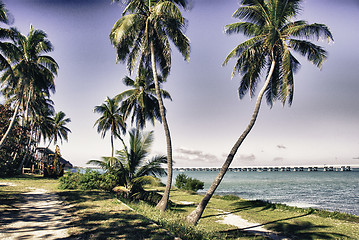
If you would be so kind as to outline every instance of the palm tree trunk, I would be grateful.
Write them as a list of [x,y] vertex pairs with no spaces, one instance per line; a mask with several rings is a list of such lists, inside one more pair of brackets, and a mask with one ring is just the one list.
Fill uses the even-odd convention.
[[111,156],[113,159],[114,153],[114,147],[113,136],[111,133],[111,147],[112,149]]
[[33,132],[34,124],[31,124],[31,128],[30,132],[29,139],[27,146],[25,148],[26,151],[22,161],[21,162],[18,168],[18,172],[21,173],[21,170],[24,164],[25,164],[28,157],[31,151],[31,145]]
[[12,119],[7,130],[2,138],[0,142],[0,149],[2,148],[4,143],[10,132],[15,122],[16,117],[20,106],[21,104],[21,100],[20,98],[19,102],[16,107],[14,111]]
[[54,138],[51,138],[47,147],[48,149],[50,145],[53,139]]
[[215,191],[221,182],[231,163],[238,149],[251,130],[255,123],[258,115],[261,103],[262,98],[267,87],[269,83],[274,70],[275,65],[275,61],[272,60],[270,71],[264,84],[264,85],[259,93],[256,103],[255,108],[250,121],[247,127],[235,144],[231,150],[229,154],[220,171],[200,203],[195,210],[186,217],[186,221],[191,224],[196,225],[203,213],[209,201],[213,195]]
[[156,208],[160,210],[160,211],[164,211],[167,209],[170,191],[171,186],[172,182],[172,145],[171,141],[170,132],[167,121],[166,117],[163,103],[159,85],[158,80],[155,58],[153,42],[150,43],[151,58],[153,77],[155,83],[155,87],[156,93],[158,99],[160,110],[161,118],[163,125],[165,133],[166,138],[167,150],[167,166],[168,164],[167,179],[166,186],[164,194],[162,198],[157,205]]

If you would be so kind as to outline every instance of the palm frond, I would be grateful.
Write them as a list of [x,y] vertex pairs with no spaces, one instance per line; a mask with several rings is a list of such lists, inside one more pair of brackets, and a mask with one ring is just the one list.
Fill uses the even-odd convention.
[[318,67],[321,68],[323,63],[327,58],[327,53],[322,47],[312,43],[308,41],[302,40],[291,39],[289,42],[289,46],[293,48],[296,52],[300,53],[302,56],[306,56],[308,60]]

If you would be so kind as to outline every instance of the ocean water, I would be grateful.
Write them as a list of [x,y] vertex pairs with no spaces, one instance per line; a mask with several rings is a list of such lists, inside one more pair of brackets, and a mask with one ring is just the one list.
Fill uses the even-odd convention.
[[[352,169],[352,171],[339,172],[341,171],[325,172],[321,171],[315,172],[293,172],[227,172],[223,180],[215,193],[216,195],[233,194],[245,199],[254,200],[258,199],[265,200],[275,203],[283,203],[291,206],[304,207],[310,207],[332,211],[338,211],[353,214],[359,216],[359,169]],[[189,176],[200,180],[204,182],[204,189],[199,191],[199,193],[205,193],[218,173],[218,171],[213,172],[203,171],[183,171],[185,172],[174,171],[173,185],[175,183],[175,179],[178,174],[183,173]],[[165,178],[162,178],[163,182],[165,182]]]

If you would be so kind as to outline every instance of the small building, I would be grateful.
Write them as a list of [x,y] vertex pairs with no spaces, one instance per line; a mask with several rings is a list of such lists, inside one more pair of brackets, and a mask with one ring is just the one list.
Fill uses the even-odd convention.
[[[55,154],[53,151],[47,148],[42,147],[38,147],[37,149],[36,147],[34,158],[31,169],[33,173],[44,174],[44,169],[46,164],[50,164],[51,160],[51,156],[54,156]],[[66,160],[62,157],[61,156],[58,160],[59,162],[65,169],[72,168],[73,166],[70,162]]]

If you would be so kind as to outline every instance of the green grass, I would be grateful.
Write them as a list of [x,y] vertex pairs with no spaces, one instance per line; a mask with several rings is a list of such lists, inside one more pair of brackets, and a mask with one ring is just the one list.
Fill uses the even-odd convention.
[[[200,221],[198,226],[205,226],[222,216],[220,212],[215,213],[217,209],[236,214],[252,222],[256,222],[261,224],[266,228],[278,232],[283,235],[300,239],[359,239],[359,231],[358,216],[321,210],[311,209],[305,209],[287,206],[282,204],[273,204],[263,201],[253,201],[245,200],[232,196],[214,196],[211,200]],[[199,203],[203,196],[189,195],[181,191],[172,191],[171,195],[171,199],[177,201],[186,201]],[[194,209],[194,206],[182,206],[180,209],[183,215],[186,215]]]
[[[250,201],[241,199],[236,196],[214,196],[211,200],[197,226],[190,226],[185,223],[184,219],[195,207],[203,197],[194,193],[172,189],[171,194],[171,199],[174,203],[169,211],[162,213],[145,203],[141,202],[126,203],[136,211],[131,211],[126,205],[118,201],[115,195],[104,191],[86,191],[76,190],[66,191],[58,189],[58,179],[47,179],[37,176],[21,176],[23,177],[0,179],[0,182],[12,182],[18,186],[0,186],[0,212],[8,217],[18,213],[14,203],[20,203],[24,200],[21,193],[29,191],[28,187],[37,188],[43,188],[57,193],[71,208],[72,221],[70,230],[71,238],[80,239],[172,239],[176,236],[184,239],[266,239],[262,236],[258,236],[239,230],[235,227],[218,223],[217,221],[223,218],[223,211],[239,215],[247,220],[261,224],[266,228],[278,232],[282,235],[297,239],[359,239],[359,217],[347,214],[313,209],[304,209],[278,204],[273,204],[263,201]],[[180,204],[181,201],[194,202],[194,205],[186,205]]]

